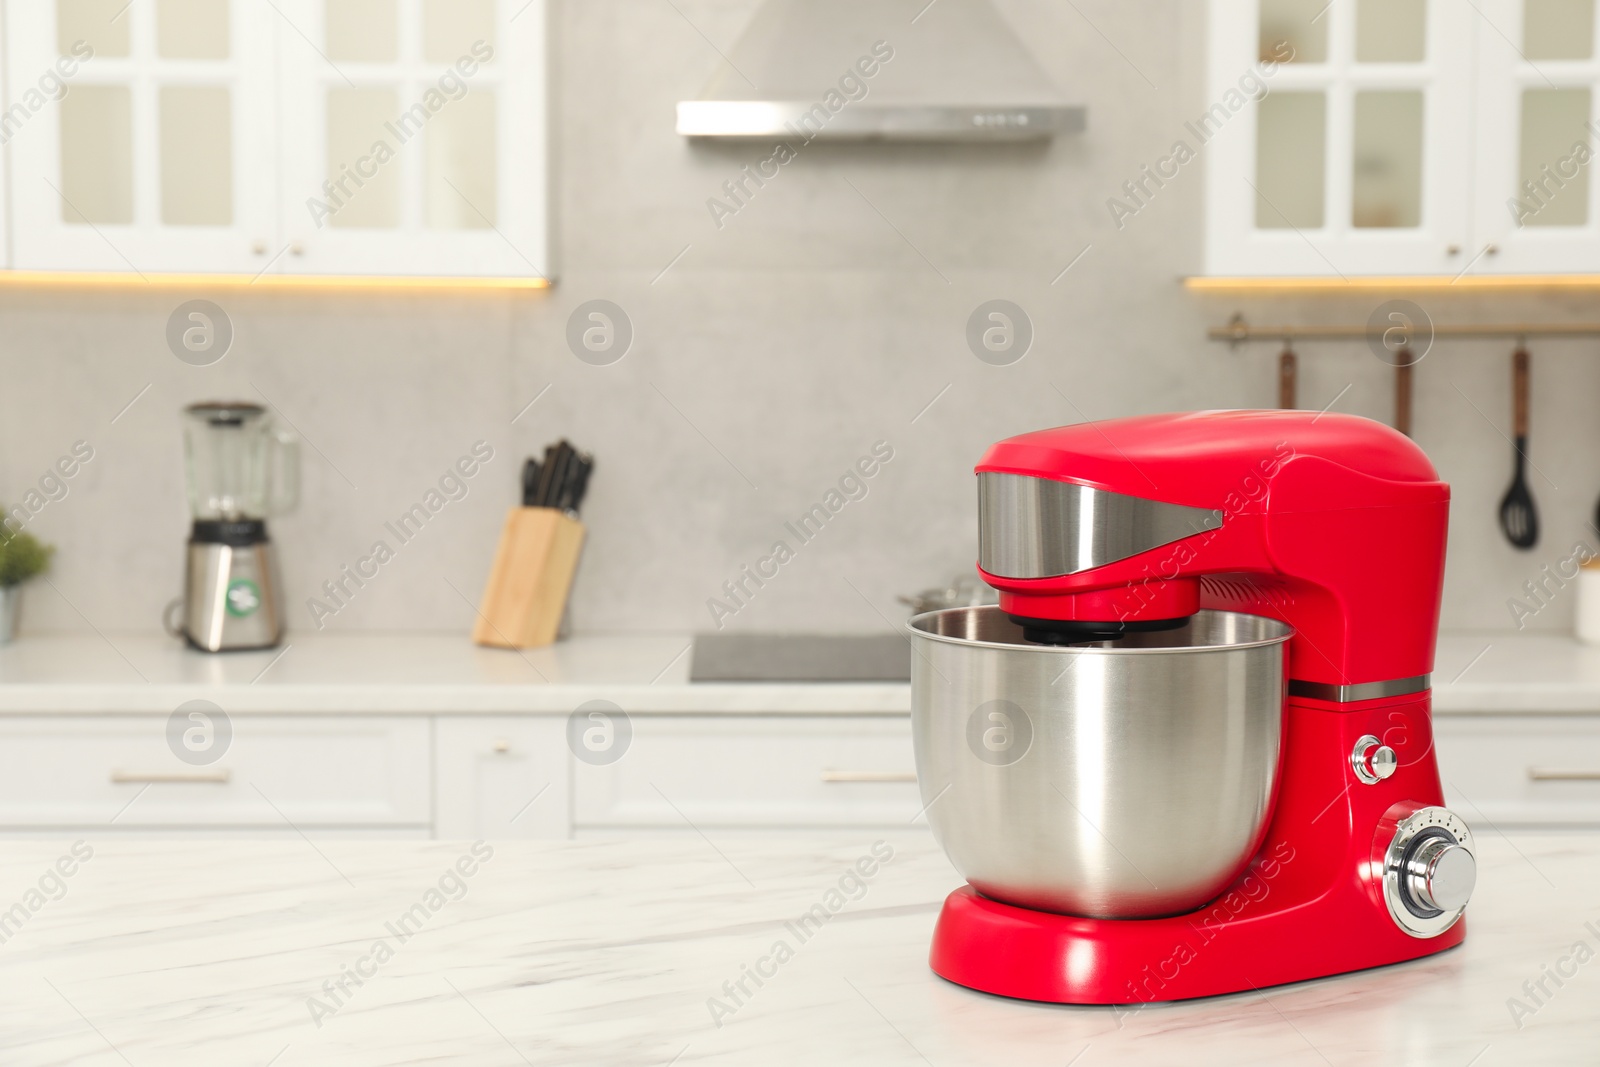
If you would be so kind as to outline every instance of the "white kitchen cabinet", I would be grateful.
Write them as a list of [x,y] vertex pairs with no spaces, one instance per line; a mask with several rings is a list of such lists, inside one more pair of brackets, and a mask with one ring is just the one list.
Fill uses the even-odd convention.
[[[1600,237],[1588,154],[1595,148],[1591,102],[1600,79],[1593,0],[1346,0],[1211,0],[1207,90],[1203,113],[1184,127],[1184,139],[1206,158],[1206,274],[1276,276],[1436,275],[1600,271]],[[1529,179],[1544,183],[1550,195],[1541,197],[1523,184]],[[1532,212],[1513,209],[1518,197],[1529,202]]]
[[1485,829],[1538,826],[1600,826],[1600,717],[1583,715],[1454,715],[1434,717],[1434,735],[1447,805],[1477,827]]
[[560,839],[597,833],[648,835],[717,831],[765,833],[861,826],[903,830],[925,827],[915,778],[909,719],[905,715],[645,714],[632,716],[622,754],[610,764],[577,759],[569,745],[566,714],[415,715],[234,713],[225,751],[212,762],[188,763],[175,756],[166,715],[0,715],[0,836],[28,836],[70,829],[116,834],[353,837],[429,836],[441,839]]
[[290,252],[272,269],[301,273],[536,276],[548,274],[546,225],[545,26],[542,0],[279,0],[287,17],[307,30],[281,43],[281,111],[282,236]]
[[1480,145],[1475,168],[1477,247],[1492,246],[1494,270],[1510,272],[1600,272],[1600,202],[1592,172],[1600,142],[1593,117],[1596,93],[1600,86],[1600,56],[1597,52],[1594,0],[1480,0],[1483,23],[1503,29],[1505,34],[1480,35],[1476,85],[1475,126]]
[[8,832],[44,828],[73,828],[106,832],[173,829],[253,830],[294,833],[313,828],[364,830],[427,830],[432,817],[429,724],[426,719],[376,716],[233,716],[227,748],[212,763],[194,764],[179,759],[168,745],[168,716],[119,715],[83,716],[52,715],[0,717],[0,829]]
[[[234,714],[228,749],[213,763],[185,764],[170,749],[167,715],[57,713],[0,715],[0,836],[34,836],[69,831],[121,835],[490,839],[799,833],[858,828],[909,830],[926,828],[915,772],[909,716],[897,714],[635,714],[625,750],[611,763],[578,759],[568,745],[566,714]],[[1436,714],[1434,732],[1447,804],[1482,831],[1545,827],[1600,827],[1600,714]]]
[[21,270],[279,275],[544,277],[547,273],[545,0],[168,0],[6,0],[5,76],[14,106],[5,114],[4,139],[10,162],[9,267]]
[[[238,0],[165,0],[127,5],[101,0],[14,0],[7,5],[6,68],[10,100],[6,146],[10,159],[11,266],[23,269],[134,272],[257,272],[267,261],[253,249],[272,240],[276,227],[273,130],[275,16],[270,5]],[[61,99],[50,99],[56,85],[66,86]]]
[[714,829],[797,829],[868,826],[909,829],[921,809],[908,716],[829,716],[653,715],[632,717],[632,740],[622,757],[602,765],[573,762],[573,822],[576,831],[693,832]]
[[566,838],[570,836],[570,756],[565,743],[565,719],[552,716],[442,716],[435,720],[435,778],[437,790],[434,836],[443,839],[476,839]]

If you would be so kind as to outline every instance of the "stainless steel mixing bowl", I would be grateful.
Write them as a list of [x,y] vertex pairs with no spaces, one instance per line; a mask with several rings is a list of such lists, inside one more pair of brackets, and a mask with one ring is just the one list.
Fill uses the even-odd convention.
[[1143,918],[1190,912],[1221,894],[1259,848],[1270,814],[1279,772],[1290,627],[1276,619],[1203,610],[1178,629],[1058,647],[1031,643],[996,606],[936,610],[911,618],[913,730],[919,785],[933,831],[958,871],[984,896],[1030,908],[1102,918]]

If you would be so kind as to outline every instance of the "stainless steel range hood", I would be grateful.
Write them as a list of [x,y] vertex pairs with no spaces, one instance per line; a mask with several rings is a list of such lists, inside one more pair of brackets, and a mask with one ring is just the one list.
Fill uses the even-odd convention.
[[677,104],[677,132],[692,138],[782,138],[794,146],[814,140],[1015,140],[1044,138],[1086,128],[1084,108],[1066,103],[989,0],[813,0],[766,0],[699,99]]

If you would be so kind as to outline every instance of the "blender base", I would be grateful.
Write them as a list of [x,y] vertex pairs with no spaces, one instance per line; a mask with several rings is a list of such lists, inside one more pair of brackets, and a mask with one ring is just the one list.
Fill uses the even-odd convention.
[[947,896],[937,923],[930,958],[932,969],[946,980],[984,992],[1020,999],[1057,1003],[1121,1005],[1189,999],[1251,990],[1375,967],[1431,955],[1460,944],[1465,936],[1464,920],[1433,938],[1414,938],[1397,929],[1382,908],[1361,891],[1331,892],[1320,901],[1272,907],[1270,896],[1235,913],[1219,902],[1193,913],[1157,919],[1115,920],[1078,917],[1034,910],[992,901],[965,885]]

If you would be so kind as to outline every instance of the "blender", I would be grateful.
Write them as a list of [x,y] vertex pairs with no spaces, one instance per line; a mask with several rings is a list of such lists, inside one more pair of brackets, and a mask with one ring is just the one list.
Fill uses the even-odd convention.
[[[280,641],[284,625],[275,563],[265,517],[290,511],[298,501],[298,444],[292,436],[276,427],[263,406],[247,402],[202,402],[184,408],[184,444],[188,494],[193,520],[187,551],[184,596],[168,608],[168,629],[195,649],[210,652],[272,648]],[[170,617],[181,608],[181,621]]]

